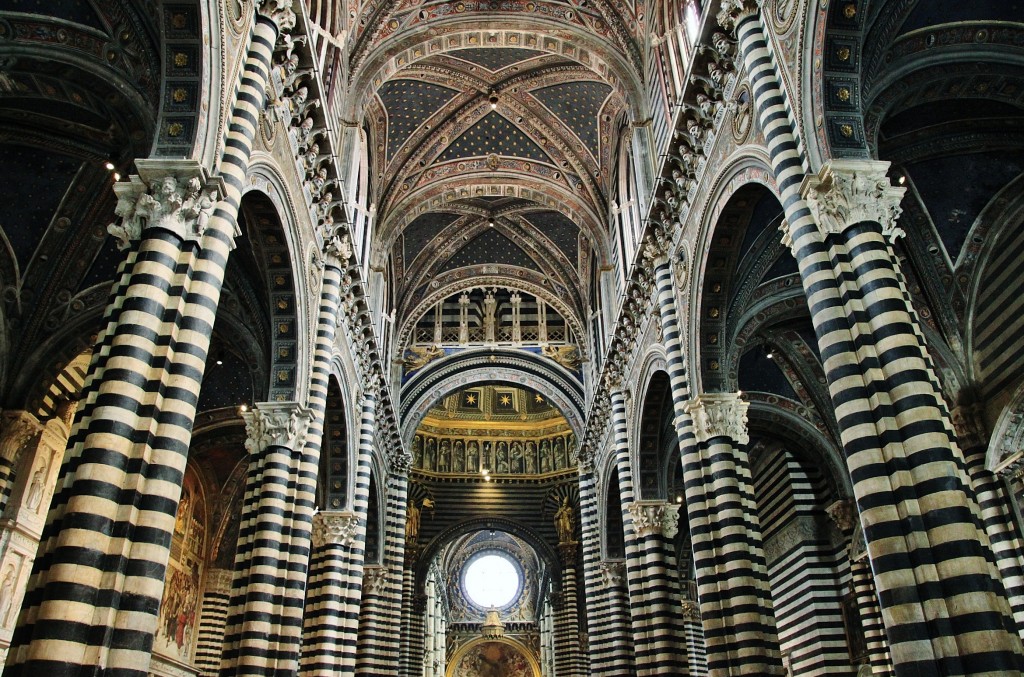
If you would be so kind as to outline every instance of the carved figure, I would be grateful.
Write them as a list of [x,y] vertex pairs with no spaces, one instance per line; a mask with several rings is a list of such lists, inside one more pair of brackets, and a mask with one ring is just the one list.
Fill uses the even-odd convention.
[[32,511],[37,512],[41,506],[47,469],[48,469],[48,462],[44,459],[41,464],[33,474],[26,498],[26,506]]
[[572,507],[570,506],[568,497],[564,497],[561,505],[555,514],[554,519],[556,531],[559,539],[559,543],[569,543],[573,541],[574,530],[573,515]]
[[581,359],[578,348],[572,345],[566,346],[552,346],[548,344],[543,344],[541,348],[542,355],[551,359],[560,365],[571,371],[578,369],[581,363]]
[[479,470],[479,449],[477,441],[470,441],[467,446],[467,453],[466,470],[469,472],[475,472]]
[[407,349],[403,364],[408,372],[415,371],[422,368],[432,361],[436,359],[444,356],[444,350],[438,345],[433,344],[426,346],[411,346]]
[[407,543],[415,543],[417,539],[420,527],[421,512],[414,502],[410,502],[407,508],[407,516],[405,530],[405,536]]

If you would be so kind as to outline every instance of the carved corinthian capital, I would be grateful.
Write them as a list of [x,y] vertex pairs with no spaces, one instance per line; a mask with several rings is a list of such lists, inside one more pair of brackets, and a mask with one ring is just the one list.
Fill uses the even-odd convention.
[[257,5],[259,13],[271,19],[278,27],[281,32],[290,32],[295,26],[297,18],[293,10],[294,0],[257,0]]
[[256,405],[251,411],[243,413],[247,431],[246,449],[252,453],[257,453],[271,446],[279,446],[294,450],[300,449],[304,444],[306,434],[313,412],[295,402],[264,402]]
[[714,437],[728,437],[741,444],[748,442],[747,425],[747,410],[749,405],[735,393],[727,394],[703,394],[686,404],[686,410],[692,418],[696,437],[701,442],[706,442]]
[[625,563],[622,561],[602,561],[599,566],[602,582],[606,588],[615,588],[624,587],[626,583],[626,574]]
[[364,567],[363,576],[363,591],[373,594],[380,594],[386,589],[390,571],[387,567],[376,565],[368,565]]
[[723,0],[721,4],[721,8],[716,17],[718,24],[726,30],[730,32],[734,32],[736,27],[743,18],[756,14],[758,10],[758,3],[753,0]]
[[649,535],[658,534],[670,539],[678,533],[679,505],[670,503],[637,501],[628,506],[634,528],[639,536],[643,537]]
[[222,181],[219,177],[210,178],[204,168],[194,160],[172,160],[140,159],[135,162],[139,173],[115,184],[113,188],[118,199],[115,211],[121,222],[108,224],[107,230],[117,241],[121,250],[129,248],[132,242],[141,238],[143,231],[149,228],[163,228],[183,239],[196,241],[201,238],[216,205],[223,193]]
[[314,547],[321,548],[327,545],[336,545],[346,549],[353,544],[359,522],[358,516],[353,513],[338,511],[321,511],[314,516],[312,527],[312,542]]
[[823,234],[840,234],[850,226],[867,221],[879,223],[886,237],[894,238],[904,234],[895,224],[901,213],[900,203],[906,188],[891,186],[886,174],[890,165],[888,161],[858,160],[831,160],[822,167],[817,176],[806,176],[800,190]]
[[2,428],[0,432],[0,457],[16,467],[18,459],[26,446],[35,435],[41,432],[42,426],[33,414],[22,410],[15,411],[4,411],[0,422]]

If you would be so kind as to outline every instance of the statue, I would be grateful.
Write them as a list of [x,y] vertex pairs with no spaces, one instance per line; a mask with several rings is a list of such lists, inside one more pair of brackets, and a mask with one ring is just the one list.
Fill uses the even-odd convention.
[[552,346],[548,344],[541,345],[541,352],[543,356],[553,360],[560,365],[571,371],[575,371],[580,367],[581,359],[579,351],[577,347],[572,345],[562,346]]
[[569,543],[573,542],[574,531],[573,516],[573,510],[569,503],[569,497],[564,497],[561,505],[555,514],[554,519],[555,526],[559,539],[559,543]]
[[48,463],[44,459],[42,463],[33,474],[26,499],[26,504],[29,509],[37,513],[41,505],[44,489],[45,478],[48,467]]
[[421,515],[420,508],[416,506],[415,501],[409,503],[407,510],[407,516],[405,530],[406,543],[415,543],[417,539],[420,526],[420,521]]
[[409,373],[422,368],[432,361],[445,355],[444,350],[439,346],[435,344],[425,346],[410,346],[407,350],[403,360],[403,365]]

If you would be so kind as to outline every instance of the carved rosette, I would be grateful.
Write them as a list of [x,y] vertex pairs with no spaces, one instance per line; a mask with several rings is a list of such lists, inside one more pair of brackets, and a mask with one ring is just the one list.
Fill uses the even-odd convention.
[[741,444],[746,444],[748,440],[747,427],[747,411],[749,404],[734,393],[727,394],[703,394],[686,404],[686,410],[692,418],[695,434],[699,442],[705,443],[715,437],[728,437]]
[[257,404],[251,411],[243,412],[247,433],[246,449],[251,453],[257,453],[271,446],[285,447],[292,450],[300,449],[304,445],[307,430],[312,417],[311,411],[295,402],[266,402]]
[[626,572],[625,563],[621,561],[602,561],[599,566],[602,583],[607,588],[621,588],[626,586]]
[[[113,188],[118,199],[115,212],[121,221],[108,225],[107,230],[116,240],[121,250],[128,249],[134,241],[141,239],[144,231],[149,228],[160,228],[170,231],[184,240],[199,241],[203,235],[215,207],[223,194],[223,181],[218,177],[210,177],[205,169],[195,160],[166,160],[140,159],[135,163],[139,173],[115,184]],[[234,236],[240,236],[241,232],[236,224]]]
[[674,503],[646,502],[637,501],[628,506],[634,528],[638,536],[643,537],[650,535],[661,535],[671,540],[678,532],[679,505]]
[[386,589],[389,577],[390,571],[387,567],[376,565],[366,565],[363,571],[363,590],[371,594],[381,594]]
[[321,511],[314,516],[312,526],[312,543],[315,548],[322,548],[328,545],[338,546],[344,548],[349,548],[354,542],[359,522],[358,516],[353,513],[340,511]]
[[33,437],[41,432],[43,428],[34,415],[22,410],[8,411],[2,413],[2,431],[0,431],[0,455],[15,468],[22,453]]
[[905,187],[892,187],[886,174],[891,163],[884,161],[859,160],[831,160],[822,167],[817,176],[810,175],[805,178],[800,190],[823,234],[840,234],[852,225],[866,221],[879,223],[885,236],[891,240],[904,234],[896,225],[902,210],[900,203],[905,192]]

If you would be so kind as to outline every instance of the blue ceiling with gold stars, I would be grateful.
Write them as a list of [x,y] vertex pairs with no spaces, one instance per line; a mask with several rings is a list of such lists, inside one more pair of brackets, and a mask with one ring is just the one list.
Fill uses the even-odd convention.
[[457,95],[455,90],[420,80],[399,79],[386,82],[377,90],[387,113],[388,124],[387,131],[387,158],[389,161],[408,139],[412,133],[436,111]]
[[525,60],[542,55],[541,53],[533,50],[516,48],[469,48],[452,51],[451,55],[479,66],[486,68],[492,72],[496,72]]
[[599,82],[576,81],[551,86],[535,90],[531,94],[535,97],[575,133],[586,146],[594,157],[598,158],[599,146],[599,136],[598,115],[602,106],[612,90],[610,86]]
[[429,212],[416,218],[404,231],[404,257],[407,262],[411,262],[424,250],[428,247],[433,238],[444,229],[459,218],[458,214],[439,212]]
[[[23,274],[42,237],[46,232],[64,195],[63,190],[55,190],[55,186],[68,186],[82,164],[81,160],[57,153],[34,148],[12,145],[0,145],[0,167],[16,168],[18,199],[7,199],[0,201],[0,224],[10,243]],[[10,285],[16,281],[4,281]]]
[[575,268],[577,264],[577,255],[579,227],[570,219],[558,212],[549,210],[525,214],[524,218],[537,228],[563,252]]
[[497,112],[490,112],[458,138],[438,157],[438,162],[484,156],[491,154],[522,158],[551,164],[551,160],[543,150],[514,125]]
[[492,263],[520,266],[527,268],[534,268],[536,264],[526,252],[502,233],[495,229],[487,229],[469,242],[446,262],[442,268],[442,272],[460,267]]

